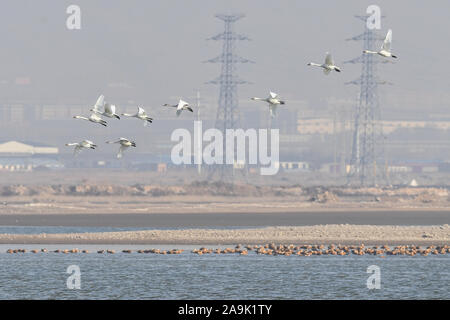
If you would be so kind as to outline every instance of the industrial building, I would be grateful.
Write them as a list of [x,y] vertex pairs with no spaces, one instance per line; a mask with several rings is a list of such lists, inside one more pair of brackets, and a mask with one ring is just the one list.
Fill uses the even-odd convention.
[[13,141],[7,141],[0,144],[0,171],[31,171],[38,168],[41,169],[51,169],[62,168],[63,166],[58,160],[59,149],[55,147],[38,143]]

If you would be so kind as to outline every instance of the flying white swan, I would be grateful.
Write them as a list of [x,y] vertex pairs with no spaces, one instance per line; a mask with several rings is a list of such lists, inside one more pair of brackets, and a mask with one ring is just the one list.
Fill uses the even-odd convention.
[[114,141],[107,141],[106,143],[112,144],[115,143],[119,143],[120,145],[119,151],[117,155],[117,158],[122,158],[123,152],[129,147],[136,147],[136,143],[125,138],[122,137],[118,139],[120,140]]
[[117,106],[113,105],[104,102],[104,96],[102,95],[101,94],[99,98],[98,98],[96,103],[90,111],[94,112],[94,113],[102,115],[111,118],[115,118],[120,119],[120,117],[115,113],[116,107]]
[[91,111],[97,110],[99,111],[103,108],[105,103],[104,100],[104,95],[100,95],[95,104],[92,108]]
[[144,125],[145,127],[148,123],[152,123],[153,119],[154,118],[149,117],[143,108],[142,108],[138,106],[138,110],[136,114],[132,114],[122,113],[123,116],[130,117],[135,117],[139,119],[144,121]]
[[392,31],[393,30],[389,29],[383,43],[380,51],[376,51],[364,50],[363,53],[376,54],[377,54],[384,57],[388,57],[397,58],[397,56],[392,54],[391,51],[392,35]]
[[284,105],[285,103],[285,101],[281,100],[277,94],[273,92],[269,92],[269,97],[264,99],[265,98],[261,98],[255,97],[251,98],[252,100],[259,101],[264,101],[268,103],[271,117],[275,117],[277,108],[280,105]]
[[83,148],[89,149],[95,149],[97,146],[92,141],[88,140],[84,140],[78,143],[67,143],[66,146],[75,146],[74,150],[74,154],[75,156],[79,154]]
[[341,72],[341,70],[338,66],[334,65],[334,62],[332,57],[330,53],[327,52],[326,54],[325,63],[323,64],[319,64],[311,62],[306,65],[313,66],[315,66],[323,68],[324,70],[323,69],[324,74],[328,75],[331,71]]
[[176,115],[179,116],[183,110],[188,110],[191,112],[193,112],[193,110],[189,105],[188,103],[180,99],[178,103],[179,104],[174,105],[164,104],[163,106],[173,107],[176,108]]
[[74,116],[73,118],[85,120],[100,124],[106,127],[107,126],[107,122],[101,118],[98,114],[94,113],[93,113],[88,117],[78,116]]

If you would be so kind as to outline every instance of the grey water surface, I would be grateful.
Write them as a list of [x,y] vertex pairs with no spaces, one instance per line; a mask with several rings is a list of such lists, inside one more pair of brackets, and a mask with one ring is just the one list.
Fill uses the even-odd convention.
[[[22,246],[2,245],[0,249],[0,299],[450,299],[450,255],[442,255],[422,257],[388,256],[384,259],[377,256],[314,256],[310,257],[288,256],[263,256],[250,252],[248,256],[211,254],[200,256],[191,253],[192,246],[167,246],[166,248],[185,248],[184,253],[177,255],[141,254],[135,252],[127,254],[121,252],[122,246],[83,245],[78,247],[88,249],[92,253],[35,253],[7,254],[5,248]],[[367,289],[367,280],[373,273],[367,273],[367,268],[373,264],[380,268],[381,289]],[[67,273],[67,268],[72,265],[79,266],[81,289],[67,289],[67,278],[73,274]],[[116,249],[116,254],[97,254],[96,249],[105,247]],[[146,246],[127,246],[135,251]],[[51,250],[62,245],[46,246]],[[26,248],[39,248],[43,246],[35,245]],[[66,245],[67,249],[75,247]]]

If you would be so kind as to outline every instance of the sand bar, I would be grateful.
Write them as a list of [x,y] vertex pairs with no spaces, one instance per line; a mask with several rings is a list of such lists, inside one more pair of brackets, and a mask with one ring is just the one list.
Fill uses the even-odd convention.
[[450,243],[450,228],[449,224],[437,226],[387,226],[353,225],[342,224],[340,225],[327,225],[284,227],[249,228],[243,229],[195,229],[173,230],[156,230],[113,232],[87,233],[47,234],[24,235],[20,234],[0,234],[0,243],[5,244],[206,244],[210,245],[233,244],[261,244],[272,243],[313,244],[327,244],[332,243],[339,244],[405,244],[426,245],[433,244],[438,245]]

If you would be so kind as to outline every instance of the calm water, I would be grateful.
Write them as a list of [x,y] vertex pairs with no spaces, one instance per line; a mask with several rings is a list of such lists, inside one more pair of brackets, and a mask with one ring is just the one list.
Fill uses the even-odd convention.
[[[156,228],[150,227],[97,227],[75,226],[0,226],[0,234],[38,234],[45,233],[49,234],[56,233],[78,233],[101,232],[109,232],[130,231],[153,230],[157,229],[160,230],[174,230],[185,229],[187,228],[169,227],[160,227]],[[199,229],[233,229],[252,228],[247,226],[228,226],[224,227],[220,226],[203,226],[194,228]]]
[[[94,253],[86,254],[37,253],[9,254],[4,253],[7,248],[40,248],[44,246],[0,245],[0,299],[450,299],[450,255],[421,257],[391,256],[384,258],[373,256],[313,256],[309,257],[261,256],[251,253],[247,256],[213,254],[200,256],[190,253],[191,246],[157,246],[162,249],[173,248],[183,248],[187,250],[179,255],[164,255],[131,253],[101,254]],[[67,290],[66,282],[68,275],[66,271],[69,265],[78,265],[81,272],[81,289]],[[370,275],[366,271],[369,265],[378,265],[381,271],[381,289],[368,290],[365,283]],[[121,250],[125,248],[137,249],[142,248],[152,248],[152,246],[129,246],[57,245],[45,247],[51,250],[77,247],[94,251],[99,248]]]

